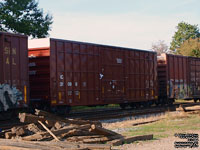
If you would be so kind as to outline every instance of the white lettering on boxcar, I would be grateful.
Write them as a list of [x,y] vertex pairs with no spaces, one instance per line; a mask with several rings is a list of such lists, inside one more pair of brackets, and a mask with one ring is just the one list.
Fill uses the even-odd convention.
[[115,59],[118,61],[116,62],[121,64],[122,63],[122,59],[120,58]]
[[64,82],[60,82],[60,87],[63,87],[64,86]]
[[102,79],[104,75],[102,74],[100,74],[100,79]]
[[62,80],[64,79],[64,75],[62,73],[60,76],[61,81]]
[[75,91],[75,95],[79,96],[77,95],[79,95],[79,91]]
[[72,82],[68,82],[67,84],[68,86],[72,86]]

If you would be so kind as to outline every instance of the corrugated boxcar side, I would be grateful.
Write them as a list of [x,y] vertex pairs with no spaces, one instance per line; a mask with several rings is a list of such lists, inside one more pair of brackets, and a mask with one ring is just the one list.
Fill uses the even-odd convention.
[[[160,64],[158,62],[158,69],[159,83],[162,75],[162,73],[166,73],[166,82],[165,80],[166,85],[166,89],[164,88],[163,90],[168,90],[166,91],[160,91],[161,97],[163,93],[167,93],[167,97],[173,99],[187,99],[191,97],[189,90],[190,88],[190,84],[189,77],[188,75],[190,66],[188,64],[188,57],[184,56],[167,54],[162,54],[163,59],[164,58],[166,66],[166,72],[162,72],[161,68],[163,69],[165,69],[160,66],[162,65],[164,68],[163,64]],[[159,84],[161,88],[161,86],[163,85]]]
[[99,76],[101,76],[100,83],[101,81],[101,87],[102,99],[103,99],[109,103],[111,101],[117,101],[122,102],[126,99],[125,90],[125,51],[119,48],[115,48],[107,47],[102,46],[101,48],[100,46],[100,64],[99,68],[100,72],[99,71]]
[[[200,99],[200,58],[190,57],[177,55],[163,54],[162,55],[165,61],[166,71],[167,72],[162,72],[163,67],[161,66],[164,64],[158,64],[158,72],[159,88],[160,90],[161,88],[160,95],[163,95],[163,93],[167,93],[166,97],[176,99]],[[162,86],[160,80],[165,81],[161,78],[164,73],[166,74],[166,91]]]
[[188,63],[190,67],[188,71],[188,75],[190,78],[189,83],[190,81],[190,86],[188,90],[189,90],[190,97],[197,98],[195,99],[200,99],[200,58],[190,57],[188,59]]
[[102,104],[117,103],[132,102],[154,100],[157,98],[157,73],[156,53],[147,51],[132,50],[115,47],[92,44],[85,43],[51,39],[50,42],[50,85],[51,101],[52,105],[69,105],[73,106],[78,105],[91,105]]
[[[0,33],[0,82],[1,86],[2,84],[11,85],[12,87],[16,87],[22,93],[25,103],[28,103],[29,95],[29,90],[28,71],[28,52],[27,37],[25,36],[7,33],[1,32]],[[20,101],[20,105],[17,106],[21,107],[24,106],[22,101]]]
[[125,51],[126,55],[125,59],[126,63],[125,66],[126,74],[125,72],[126,86],[126,91],[127,99],[130,101],[136,102],[143,101],[154,100],[158,98],[157,85],[157,60],[156,56],[157,57],[156,53],[145,51],[131,50],[133,51]]
[[68,42],[60,40],[55,40],[51,39],[50,50],[51,50],[50,61],[51,65],[50,71],[51,71],[50,75],[51,81],[51,103],[54,105],[60,105],[65,104],[73,106],[74,105],[87,105],[102,104],[100,90],[101,85],[99,78],[100,78],[100,74],[99,66],[101,62],[100,57],[100,48],[94,45],[89,45],[82,43]]
[[[53,39],[43,39],[34,41],[31,49],[29,49],[30,62],[29,66],[30,68],[30,77],[31,99],[34,100],[48,100],[53,105],[68,105],[72,106],[83,105],[97,105],[104,104],[148,101],[157,99],[158,94],[157,91],[157,72],[156,53],[147,51],[128,49],[117,47],[92,44],[87,43]],[[43,45],[47,42],[46,46]]]

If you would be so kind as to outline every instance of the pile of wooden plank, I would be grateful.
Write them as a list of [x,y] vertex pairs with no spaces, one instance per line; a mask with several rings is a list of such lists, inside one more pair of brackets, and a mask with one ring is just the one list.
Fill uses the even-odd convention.
[[[27,123],[25,125],[14,127],[1,133],[0,136],[7,139],[14,139],[26,141],[40,141],[62,142],[62,146],[65,142],[65,145],[70,146],[74,145],[76,143],[76,147],[81,147],[77,145],[84,145],[83,148],[86,149],[110,149],[112,145],[119,145],[125,143],[131,142],[137,140],[148,140],[153,138],[153,135],[149,135],[134,137],[130,137],[128,138],[110,130],[103,128],[101,122],[77,119],[68,119],[40,110],[36,110],[35,115],[24,113],[19,114],[19,118],[21,123]],[[49,144],[49,146],[51,145],[53,144]],[[90,146],[86,145],[89,144]],[[0,144],[1,146],[1,141]],[[55,148],[55,143],[54,146]]]

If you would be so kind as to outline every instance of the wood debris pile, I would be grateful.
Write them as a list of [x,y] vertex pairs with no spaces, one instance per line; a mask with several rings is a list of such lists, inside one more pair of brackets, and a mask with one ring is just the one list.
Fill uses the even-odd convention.
[[[118,145],[129,142],[137,140],[145,140],[152,139],[153,135],[140,136],[136,137],[127,138],[117,133],[107,129],[103,128],[101,123],[97,121],[93,121],[77,119],[68,119],[40,110],[36,110],[35,115],[24,113],[19,114],[19,118],[21,123],[27,123],[26,125],[14,127],[10,129],[4,131],[0,133],[0,137],[8,139],[14,139],[26,141],[41,141],[45,142],[49,141],[59,143],[71,145],[77,144],[88,145],[83,148],[90,149],[110,149],[112,145]],[[47,144],[50,146],[51,144]],[[0,144],[1,146],[1,141]]]

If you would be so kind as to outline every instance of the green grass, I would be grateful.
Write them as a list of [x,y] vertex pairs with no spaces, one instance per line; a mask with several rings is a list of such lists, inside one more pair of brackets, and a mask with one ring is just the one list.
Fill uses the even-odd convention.
[[108,104],[110,105],[96,106],[74,106],[73,105],[72,110],[85,110],[98,109],[108,108],[112,108],[119,107],[119,104]]
[[176,118],[168,116],[166,119],[153,123],[139,126],[133,127],[130,128],[129,132],[125,133],[125,135],[130,136],[142,135],[149,134],[153,134],[155,139],[165,138],[169,136],[174,135],[174,133],[182,133],[189,130],[200,130],[200,119],[199,115],[190,115],[186,117],[180,117]]

